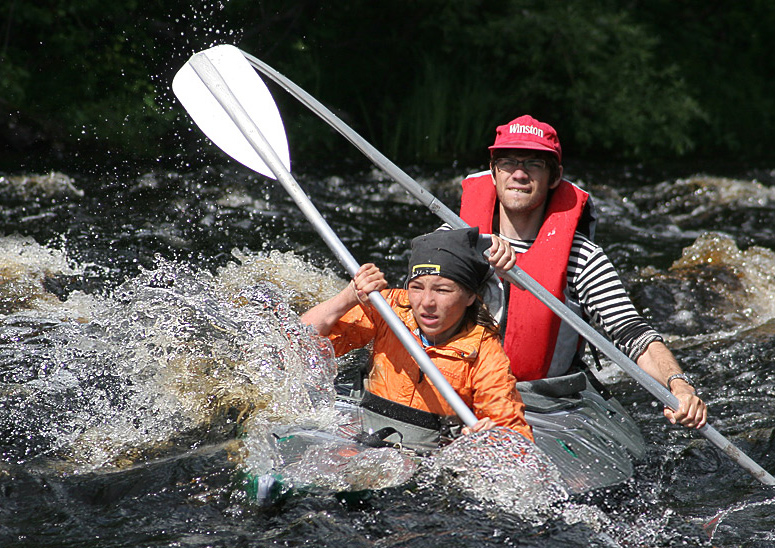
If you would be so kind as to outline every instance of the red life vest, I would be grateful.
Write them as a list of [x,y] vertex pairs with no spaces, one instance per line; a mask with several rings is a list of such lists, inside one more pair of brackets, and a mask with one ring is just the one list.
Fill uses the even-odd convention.
[[[567,269],[573,238],[583,214],[589,195],[564,179],[557,188],[552,191],[543,222],[535,241],[527,252],[517,255],[517,265],[556,297],[564,302],[564,293],[567,283]],[[561,322],[558,316],[529,292],[512,285],[510,289],[506,332],[504,336],[504,347],[511,362],[511,368],[518,381],[539,379],[547,376],[553,357]],[[469,225],[479,227],[480,233],[489,234],[499,231],[499,227],[493,227],[494,210],[498,205],[496,190],[491,174],[487,172],[464,179],[460,216]]]

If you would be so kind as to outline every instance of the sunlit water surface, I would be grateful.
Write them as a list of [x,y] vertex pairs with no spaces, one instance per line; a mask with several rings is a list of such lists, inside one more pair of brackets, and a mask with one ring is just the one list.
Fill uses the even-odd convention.
[[[0,546],[397,546],[729,546],[775,546],[775,495],[697,435],[669,425],[650,396],[604,359],[603,379],[641,425],[650,450],[631,481],[613,489],[570,497],[538,456],[501,438],[473,439],[418,464],[382,450],[346,454],[335,448],[315,447],[291,463],[272,434],[302,426],[326,432],[340,432],[348,420],[334,405],[334,380],[351,378],[364,359],[363,352],[335,361],[324,343],[299,324],[299,313],[345,286],[343,271],[279,185],[234,166],[105,175],[7,173],[0,180]],[[732,175],[659,176],[636,169],[598,169],[569,174],[594,195],[602,219],[597,233],[641,310],[665,336],[709,403],[712,424],[764,467],[775,472],[775,380],[775,190],[772,171],[744,172]],[[438,221],[395,184],[375,172],[298,177],[301,184],[359,262],[376,262],[393,283],[401,283],[410,238],[437,227]],[[459,199],[458,182],[465,170],[416,177],[454,210]],[[286,486],[263,503],[256,500],[253,480],[288,465]]]

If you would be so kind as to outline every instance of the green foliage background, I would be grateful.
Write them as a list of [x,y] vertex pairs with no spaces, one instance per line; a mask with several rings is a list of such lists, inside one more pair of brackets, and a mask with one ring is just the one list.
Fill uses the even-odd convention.
[[[0,10],[0,160],[6,167],[36,157],[41,164],[73,155],[104,154],[136,158],[183,156],[198,136],[168,88],[173,75],[191,54],[219,43],[234,43],[273,66],[332,108],[379,149],[396,161],[441,164],[482,158],[496,126],[526,112],[553,124],[560,133],[566,156],[623,158],[635,161],[684,157],[772,158],[770,138],[775,132],[775,3],[764,0],[738,3],[709,0],[574,1],[480,0],[351,0],[329,4],[310,0],[238,0],[190,3],[176,1],[10,0]],[[283,110],[292,142],[309,162],[352,153],[307,113],[297,109],[290,118]]]

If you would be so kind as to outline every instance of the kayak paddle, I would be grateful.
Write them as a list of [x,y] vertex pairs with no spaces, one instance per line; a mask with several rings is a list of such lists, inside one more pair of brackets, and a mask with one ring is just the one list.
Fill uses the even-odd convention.
[[[173,80],[173,91],[197,125],[219,148],[247,167],[279,181],[335,255],[351,277],[358,271],[359,265],[291,175],[287,141],[278,110],[266,86],[247,61],[240,50],[233,46],[221,45],[196,54],[179,70]],[[478,419],[462,400],[380,293],[375,290],[368,295],[372,304],[433,384],[467,426],[473,426]],[[261,121],[261,130],[254,121],[254,118]]]

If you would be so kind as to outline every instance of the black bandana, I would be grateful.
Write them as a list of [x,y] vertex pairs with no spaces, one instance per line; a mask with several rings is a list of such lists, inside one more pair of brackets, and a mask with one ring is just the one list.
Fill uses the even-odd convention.
[[489,273],[490,265],[476,249],[480,229],[474,227],[455,230],[441,230],[428,234],[420,236],[412,240],[412,248],[406,284],[416,277],[427,275],[438,275],[452,280],[464,286],[472,291],[476,292]]

